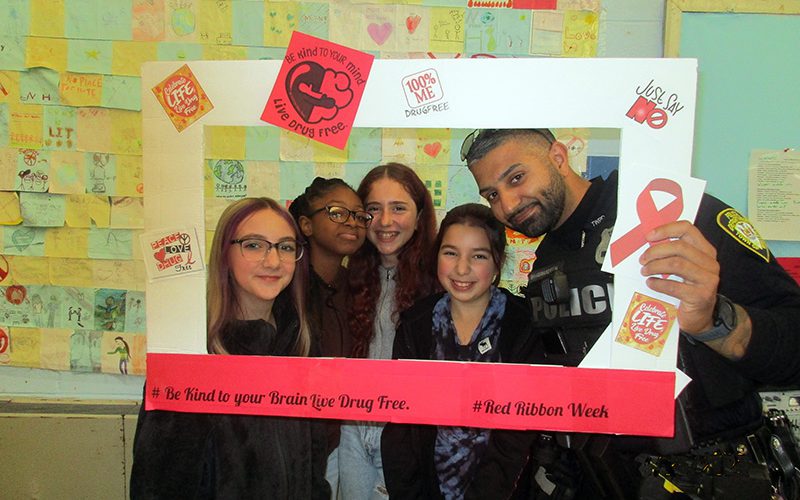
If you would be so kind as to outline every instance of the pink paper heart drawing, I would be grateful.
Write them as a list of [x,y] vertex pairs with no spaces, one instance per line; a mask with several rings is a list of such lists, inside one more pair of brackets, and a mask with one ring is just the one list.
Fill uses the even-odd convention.
[[369,23],[367,30],[371,38],[379,45],[381,45],[386,42],[393,30],[392,25],[388,22],[379,25],[375,23]]
[[416,30],[419,25],[421,20],[421,16],[417,15],[411,15],[406,18],[406,26],[409,34],[413,34]]

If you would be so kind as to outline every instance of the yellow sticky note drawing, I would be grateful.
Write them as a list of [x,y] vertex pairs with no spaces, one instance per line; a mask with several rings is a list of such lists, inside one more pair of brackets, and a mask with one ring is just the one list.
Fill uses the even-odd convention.
[[50,154],[49,189],[49,193],[70,194],[81,194],[86,193],[84,153],[73,151],[52,151]]
[[363,7],[364,22],[366,29],[362,34],[361,46],[368,50],[380,50],[390,52],[397,52],[397,40],[401,35],[397,21],[397,11],[395,5],[369,5]]
[[164,39],[165,35],[165,4],[164,0],[133,0],[132,11],[132,35],[134,40],[141,41],[159,41]]
[[396,24],[398,32],[396,38],[397,42],[397,50],[401,52],[426,52],[428,47],[428,42],[430,38],[430,8],[417,5],[396,5],[397,13],[397,19]]
[[206,60],[244,60],[248,59],[248,47],[240,46],[212,45],[204,45],[202,52],[203,56],[202,58]]
[[9,146],[19,148],[38,149],[42,147],[43,141],[43,110],[41,105],[27,105],[16,103],[9,103],[9,110],[10,119],[9,130]]
[[264,2],[265,7],[264,46],[281,47],[287,47],[292,33],[297,27],[297,23],[299,12],[299,8],[297,2]]
[[44,252],[46,257],[67,258],[86,258],[88,254],[88,230],[84,228],[61,227],[62,228],[48,228],[45,234],[45,248]]
[[231,2],[211,1],[200,2],[198,7],[197,28],[200,42],[204,44],[221,45],[230,45],[232,42],[233,18],[232,20],[233,7]]
[[597,50],[597,40],[599,28],[599,16],[596,12],[582,11],[568,11],[565,16],[563,45],[564,43],[563,56],[572,57],[592,57],[596,56]]
[[61,75],[59,82],[59,91],[61,104],[71,106],[99,106],[101,101],[103,82],[103,75],[95,74],[89,74],[69,73],[70,72]]
[[342,45],[358,49],[364,49],[363,36],[366,36],[366,31],[363,10],[362,6],[349,3],[348,4],[335,2],[330,4],[328,27],[329,39],[333,40]]
[[328,178],[344,178],[345,174],[345,165],[338,163],[316,163],[315,166],[315,175],[319,177]]
[[106,228],[110,226],[110,205],[107,197],[98,195],[66,195],[65,219],[66,225],[70,227],[79,227],[86,228],[91,227],[92,223],[97,227],[102,228]]
[[7,282],[24,283],[27,285],[50,285],[50,280],[48,259],[43,259],[39,257],[23,256],[5,256],[8,259],[10,272]]
[[110,227],[115,228],[120,228],[131,229],[144,228],[144,211],[143,198],[139,197],[111,197]]
[[90,217],[95,226],[99,228],[105,228],[110,227],[110,205],[108,197],[100,195],[86,195],[88,211]]
[[278,162],[262,161],[250,161],[245,163],[247,164],[247,196],[261,197],[264,196],[276,199],[280,199],[280,168]]
[[111,137],[112,131],[111,110],[102,108],[87,108],[78,108],[76,121],[77,133],[77,147],[78,151],[97,152],[111,151]]
[[415,170],[423,182],[430,193],[433,201],[434,209],[440,210],[445,208],[446,204],[446,194],[448,182],[447,177],[447,166],[424,166],[420,167],[416,167]]
[[397,162],[407,164],[412,164],[416,161],[417,143],[417,132],[413,129],[382,129],[382,148],[384,160],[388,162]]
[[91,260],[85,259],[50,258],[45,260],[49,265],[49,273],[52,285],[59,286],[86,287],[91,287],[93,284],[93,275],[91,271]]
[[9,191],[17,189],[19,179],[18,160],[19,150],[14,148],[0,148],[0,191],[3,190]]
[[67,195],[65,202],[65,225],[74,228],[87,228],[91,226],[91,219],[89,214],[88,201],[85,195]]
[[17,225],[22,222],[22,218],[20,210],[19,195],[15,192],[0,192],[0,225]]
[[14,71],[0,71],[0,103],[7,102],[13,103],[14,102],[19,102],[20,96],[19,84],[20,72]]
[[429,49],[434,52],[448,52],[461,53],[464,49],[465,9],[461,8],[435,7],[430,10],[431,15],[430,26],[430,42]]
[[114,75],[131,76],[140,76],[141,72],[141,67],[144,62],[158,60],[157,42],[121,41],[112,41],[112,72]]
[[10,365],[24,367],[40,367],[41,330],[38,328],[21,328],[17,327],[10,329],[9,335],[10,345]]
[[142,197],[144,192],[142,157],[137,155],[116,155],[116,180],[115,193],[120,196],[127,196]]
[[417,147],[416,156],[416,163],[423,165],[445,165],[449,164],[450,158],[450,142],[451,136],[450,129],[418,129]]
[[30,35],[40,37],[64,38],[64,25],[65,21],[64,10],[64,2],[55,2],[51,0],[29,0],[30,24]]
[[111,135],[112,152],[120,154],[142,154],[142,125],[140,112],[123,110],[111,109],[110,113],[112,130]]
[[204,153],[206,158],[213,159],[233,159],[244,160],[246,155],[245,138],[246,131],[245,127],[239,126],[214,126],[205,128],[205,148]]
[[198,42],[197,23],[197,0],[180,0],[168,2],[165,17],[166,24],[165,35],[165,41]]
[[143,267],[142,262],[137,262],[130,260],[92,260],[94,286],[108,288],[125,289],[144,290],[144,282],[137,273],[136,268]]
[[329,162],[347,162],[348,158],[348,146],[346,145],[342,150],[310,139],[304,136],[283,130],[280,131],[280,158],[285,161],[306,161]]
[[26,66],[30,68],[35,67],[47,67],[63,73],[66,69],[67,65],[68,39],[52,38],[29,37],[27,40],[26,59]]
[[42,331],[43,339],[40,350],[41,368],[55,370],[70,370],[70,338],[73,332],[71,329],[58,329],[48,328]]

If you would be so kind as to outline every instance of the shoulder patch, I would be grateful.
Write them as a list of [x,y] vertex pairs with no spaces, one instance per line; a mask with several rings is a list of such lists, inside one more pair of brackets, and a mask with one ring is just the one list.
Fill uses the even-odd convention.
[[736,241],[756,254],[768,262],[770,258],[770,252],[765,241],[759,234],[750,221],[733,208],[726,208],[718,213],[716,218],[718,225]]

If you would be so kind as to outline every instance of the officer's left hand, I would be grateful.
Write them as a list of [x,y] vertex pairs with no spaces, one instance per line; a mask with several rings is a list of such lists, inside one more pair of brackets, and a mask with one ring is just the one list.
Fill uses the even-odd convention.
[[[696,333],[709,330],[713,325],[712,315],[715,304],[720,270],[716,250],[692,223],[685,221],[677,221],[660,226],[649,232],[646,236],[647,241],[654,243],[639,257],[642,266],[641,274],[647,276],[647,284],[651,289],[679,299],[678,322],[681,329],[689,333]],[[661,275],[673,275],[682,278],[684,282],[668,279]]]

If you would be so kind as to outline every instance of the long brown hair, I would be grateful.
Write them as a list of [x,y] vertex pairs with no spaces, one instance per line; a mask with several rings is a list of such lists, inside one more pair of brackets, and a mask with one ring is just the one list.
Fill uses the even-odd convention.
[[[396,310],[392,312],[395,315],[412,305],[415,300],[430,293],[435,280],[433,262],[431,257],[436,231],[436,220],[431,196],[418,175],[408,166],[396,162],[374,167],[361,181],[357,193],[362,200],[366,200],[374,183],[380,179],[387,178],[397,181],[408,193],[414,202],[418,213],[418,220],[415,232],[398,254],[398,263],[395,275],[396,285],[395,298]],[[349,270],[349,283],[352,299],[350,306],[349,325],[355,340],[353,351],[353,357],[366,357],[374,332],[374,323],[380,283],[378,272],[381,257],[375,246],[368,239],[357,252],[350,257]]]
[[[230,269],[228,253],[232,247],[230,241],[234,238],[236,229],[247,217],[256,212],[265,209],[274,211],[291,226],[298,241],[302,241],[301,233],[292,217],[281,205],[271,198],[262,197],[241,199],[227,207],[218,220],[211,248],[208,269],[207,296],[207,338],[208,352],[214,354],[227,354],[221,342],[220,333],[226,324],[237,317],[239,309],[235,292],[234,279]],[[308,279],[308,258],[305,254],[297,261],[293,277],[288,287],[280,293],[276,301],[286,293],[296,311],[300,325],[294,353],[301,356],[308,355],[310,347],[310,337],[306,317],[306,294]]]

